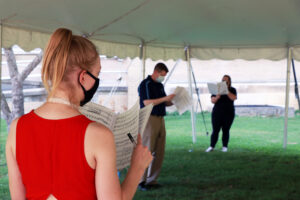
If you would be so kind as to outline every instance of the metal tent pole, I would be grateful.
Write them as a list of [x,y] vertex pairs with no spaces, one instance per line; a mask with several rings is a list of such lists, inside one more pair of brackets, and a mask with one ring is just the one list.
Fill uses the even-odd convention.
[[164,87],[173,73],[178,64],[180,63],[181,59],[178,59],[170,72],[169,72],[167,77],[165,81],[164,82]]
[[294,89],[295,96],[297,100],[298,104],[298,108],[300,111],[300,102],[299,93],[297,79],[295,67],[294,60],[292,57],[292,67],[293,71],[294,79],[295,84]]
[[[199,104],[202,117],[202,118],[204,125],[207,137],[209,134],[207,128],[205,119],[202,106],[200,99],[199,89],[198,89],[196,80],[194,70],[193,72],[193,67],[190,61],[190,66],[193,79],[194,83],[195,89],[197,96],[198,103],[197,102],[196,108],[197,109],[198,105]],[[197,114],[197,110],[196,110],[196,111]]]
[[[188,72],[189,87],[191,98],[192,98],[192,102],[193,102],[193,94],[192,83],[192,79],[190,60],[190,51],[189,47],[185,47],[185,52],[187,64]],[[195,116],[193,103],[192,103],[191,110],[191,117],[192,131],[192,135],[193,143],[196,143],[196,133],[195,120]]]
[[283,144],[283,148],[286,148],[287,146],[287,140],[288,118],[289,100],[290,81],[290,72],[291,66],[292,52],[292,48],[289,47],[288,49],[287,56],[287,68],[286,85],[285,108],[284,126],[284,131]]
[[145,79],[145,49],[144,42],[142,42],[140,46],[140,59],[142,63],[142,70],[141,68],[142,76],[142,80]]

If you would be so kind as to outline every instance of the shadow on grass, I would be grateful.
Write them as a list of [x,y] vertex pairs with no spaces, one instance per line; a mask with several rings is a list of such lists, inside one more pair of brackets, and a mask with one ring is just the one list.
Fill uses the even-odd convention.
[[197,149],[192,152],[185,150],[170,150],[166,152],[164,165],[160,175],[159,182],[164,186],[156,190],[143,192],[139,190],[134,199],[141,199],[145,200],[156,199],[187,199],[191,200],[195,199],[216,200],[237,200],[268,199],[273,200],[278,199],[289,199],[300,200],[300,172],[300,160],[298,155],[293,155],[282,152],[276,153],[243,152],[235,151],[225,153],[216,151],[210,153],[206,153],[201,149]]

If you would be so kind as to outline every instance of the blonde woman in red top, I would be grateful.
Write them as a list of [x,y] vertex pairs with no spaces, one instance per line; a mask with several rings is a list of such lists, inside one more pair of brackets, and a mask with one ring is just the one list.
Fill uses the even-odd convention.
[[148,149],[142,145],[140,135],[132,156],[131,165],[125,179],[121,185],[117,176],[116,161],[116,149],[112,132],[103,125],[89,120],[78,111],[78,107],[88,102],[96,91],[99,84],[98,76],[101,69],[99,55],[94,45],[88,40],[80,36],[74,36],[70,30],[60,28],[56,30],[52,35],[45,51],[42,72],[43,83],[48,92],[47,103],[14,121],[11,125],[7,141],[6,150],[9,180],[9,186],[12,200],[33,199],[83,200],[96,199],[132,199],[140,179],[152,159],[151,155]]

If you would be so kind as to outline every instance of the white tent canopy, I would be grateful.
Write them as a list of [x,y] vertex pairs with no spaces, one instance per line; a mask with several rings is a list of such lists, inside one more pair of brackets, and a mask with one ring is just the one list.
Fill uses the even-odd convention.
[[295,47],[292,54],[295,59],[300,60],[300,49],[296,48],[300,43],[300,0],[294,0],[285,1],[281,0],[181,0],[94,0],[80,1],[68,0],[0,0],[0,16],[3,32],[3,46],[7,47],[17,44],[26,50],[30,50],[37,47],[43,48],[49,38],[49,34],[59,27],[71,28],[75,34],[85,35],[94,40],[102,54],[123,57],[138,57],[140,53],[139,45],[144,44],[145,56],[154,59],[172,59],[185,58],[183,48],[190,45],[191,57],[202,59],[208,59],[217,58],[226,60],[239,58],[249,60],[253,60],[263,58],[273,60],[285,59],[287,54],[286,47]]
[[[71,29],[75,34],[87,36],[97,45],[101,54],[122,57],[139,57],[156,59],[187,59],[191,57],[204,60],[216,58],[225,60],[236,59],[254,60],[259,59],[279,60],[288,58],[286,107],[288,107],[289,75],[291,58],[300,60],[300,18],[300,0],[121,0],[87,0],[83,1],[67,0],[0,0],[1,47],[9,47],[16,44],[26,50],[31,50],[38,47],[44,48],[52,32],[59,27],[65,27]],[[189,51],[185,54],[185,46]],[[286,111],[286,126],[287,124],[287,109]]]

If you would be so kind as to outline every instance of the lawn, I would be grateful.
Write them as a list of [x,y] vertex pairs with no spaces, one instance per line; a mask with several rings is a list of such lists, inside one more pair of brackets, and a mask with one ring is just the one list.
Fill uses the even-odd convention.
[[11,199],[9,198],[8,183],[8,179],[6,163],[5,156],[5,143],[7,135],[7,131],[6,124],[5,120],[1,120],[0,141],[0,199],[2,200]]
[[[289,125],[288,148],[284,150],[282,147],[283,129],[283,118],[241,117],[236,117],[231,132],[231,139],[229,145],[229,152],[225,153],[220,151],[222,146],[220,139],[214,152],[208,153],[204,152],[209,144],[210,138],[206,136],[204,128],[199,115],[197,118],[197,130],[198,134],[196,144],[192,144],[190,120],[189,115],[182,116],[170,116],[166,117],[167,134],[167,145],[165,158],[159,181],[164,186],[160,189],[146,192],[138,191],[134,199],[152,200],[156,199],[197,200],[264,200],[289,199],[300,200],[300,115],[289,120]],[[210,115],[206,113],[205,118],[210,132],[211,132]]]
[[[288,145],[287,149],[282,149],[283,130],[284,118],[240,117],[236,117],[231,130],[231,135],[228,152],[224,153],[220,151],[222,146],[220,138],[214,152],[208,153],[204,152],[209,144],[209,137],[206,136],[200,115],[197,118],[197,142],[192,144],[190,117],[188,113],[182,116],[174,115],[166,116],[167,138],[166,151],[164,163],[159,180],[163,187],[159,189],[150,191],[138,191],[134,199],[137,200],[153,200],[157,199],[168,200],[248,200],[280,200],[284,199],[295,200],[300,200],[300,115],[289,119],[288,138]],[[7,171],[3,152],[6,135],[4,126],[2,126],[0,141],[1,141],[0,192],[0,199],[9,199],[7,179]],[[207,123],[208,131],[211,132],[210,118],[210,114],[206,112],[205,116]],[[126,170],[120,174],[123,179]]]

